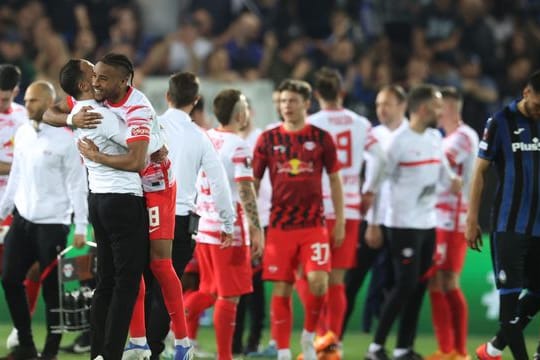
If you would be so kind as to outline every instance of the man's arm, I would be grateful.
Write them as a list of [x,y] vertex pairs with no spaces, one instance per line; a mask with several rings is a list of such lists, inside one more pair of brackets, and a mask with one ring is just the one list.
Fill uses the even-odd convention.
[[250,234],[252,245],[252,254],[254,257],[258,257],[262,255],[264,244],[264,240],[258,212],[255,190],[253,181],[249,180],[242,180],[237,183],[238,185],[239,196],[249,224]]
[[345,228],[344,205],[344,201],[342,184],[341,177],[338,171],[328,175],[329,179],[331,194],[332,203],[333,205],[336,218],[335,221],[335,226],[332,232],[333,239],[334,241],[333,245],[337,247],[341,246],[345,236]]
[[146,165],[147,156],[148,140],[143,140],[133,141],[127,143],[127,153],[118,155],[109,155],[100,152],[98,147],[88,138],[83,138],[77,142],[79,151],[84,157],[90,160],[110,167],[119,170],[134,172],[138,172],[144,169]]
[[8,162],[6,162],[0,161],[0,175],[9,175],[11,168],[12,164]]
[[481,238],[482,234],[481,229],[478,223],[478,218],[479,214],[481,197],[483,192],[484,184],[484,177],[490,165],[490,161],[481,158],[477,158],[474,168],[471,183],[466,224],[465,237],[470,248],[474,250],[480,251],[483,244]]
[[373,142],[366,146],[364,157],[366,161],[366,178],[362,188],[361,207],[361,213],[364,217],[369,210],[373,206],[375,194],[377,193],[384,178],[384,174],[386,161],[386,156],[380,144],[373,138]]
[[82,107],[80,111],[72,116],[72,124],[68,124],[68,115],[70,114],[71,108],[65,98],[47,109],[43,115],[43,121],[52,126],[61,127],[69,125],[79,128],[95,128],[101,121],[102,115],[96,112],[88,111],[92,108],[88,106]]
[[203,155],[201,163],[202,168],[206,174],[210,185],[212,197],[214,201],[221,220],[223,224],[222,231],[228,234],[233,234],[234,224],[236,217],[235,209],[233,205],[232,196],[225,170],[215,149],[207,136],[203,136]]

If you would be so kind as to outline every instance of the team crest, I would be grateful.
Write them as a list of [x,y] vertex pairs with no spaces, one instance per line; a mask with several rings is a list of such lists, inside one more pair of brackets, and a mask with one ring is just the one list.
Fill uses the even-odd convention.
[[310,151],[314,150],[316,146],[315,142],[311,141],[308,141],[304,143],[304,148],[309,151]]

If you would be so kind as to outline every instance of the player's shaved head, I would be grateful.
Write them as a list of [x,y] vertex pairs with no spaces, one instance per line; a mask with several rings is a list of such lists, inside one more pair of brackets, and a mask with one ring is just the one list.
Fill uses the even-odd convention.
[[56,97],[55,89],[51,83],[46,81],[35,81],[26,90],[24,98],[25,106],[28,112],[29,118],[38,122],[42,121],[43,114],[47,109],[49,107],[53,105]]
[[27,92],[28,93],[30,92],[35,94],[40,98],[47,98],[51,100],[52,101],[54,101],[56,97],[56,92],[53,85],[49,82],[48,81],[40,80],[41,81],[36,81],[34,82],[28,87]]

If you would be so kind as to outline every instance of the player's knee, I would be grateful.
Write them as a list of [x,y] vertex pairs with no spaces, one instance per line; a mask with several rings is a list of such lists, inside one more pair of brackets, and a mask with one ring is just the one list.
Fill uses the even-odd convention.
[[445,291],[450,291],[459,287],[459,275],[453,272],[444,272],[443,279],[443,287]]
[[321,296],[327,293],[328,285],[328,273],[324,272],[312,272],[308,274],[308,282],[310,291],[313,295],[317,296]]

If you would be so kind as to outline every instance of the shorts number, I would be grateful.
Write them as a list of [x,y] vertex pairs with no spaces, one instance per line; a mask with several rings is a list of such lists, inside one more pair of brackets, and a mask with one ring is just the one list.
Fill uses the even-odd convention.
[[311,259],[312,261],[317,263],[317,265],[322,265],[326,264],[329,260],[330,252],[329,244],[327,243],[315,243],[311,245],[312,253]]
[[152,227],[156,227],[160,225],[159,211],[159,207],[157,206],[153,206],[155,207],[148,208],[149,218],[149,226]]

